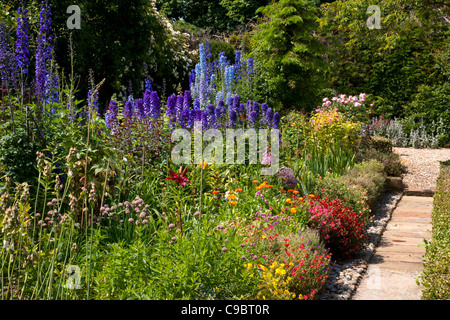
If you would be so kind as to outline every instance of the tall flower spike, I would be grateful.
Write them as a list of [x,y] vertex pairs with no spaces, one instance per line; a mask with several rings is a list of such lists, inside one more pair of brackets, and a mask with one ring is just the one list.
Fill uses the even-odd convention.
[[272,126],[273,114],[273,112],[271,108],[268,108],[265,115],[266,125],[267,123],[268,128]]
[[161,104],[160,99],[157,92],[156,91],[152,91],[150,97],[150,116],[155,120],[158,118],[161,112]]
[[18,12],[19,16],[17,18],[17,28],[16,35],[17,33],[16,48],[15,52],[16,54],[16,65],[19,72],[22,72],[22,74],[28,74],[29,58],[29,50],[28,21],[28,9],[23,7],[19,7]]
[[2,21],[0,24],[0,72],[1,84],[2,88],[7,89],[13,81],[13,76],[15,73],[14,61],[14,57],[11,45],[9,41],[9,37],[6,25],[6,23]]
[[131,101],[129,100],[127,100],[124,106],[123,113],[125,117],[130,118],[132,117],[133,113],[133,105]]
[[138,116],[142,119],[146,116],[144,108],[144,99],[136,99],[135,104],[136,111]]

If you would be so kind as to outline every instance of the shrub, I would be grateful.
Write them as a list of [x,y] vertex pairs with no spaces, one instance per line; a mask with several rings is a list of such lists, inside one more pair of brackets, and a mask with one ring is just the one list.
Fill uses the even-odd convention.
[[351,121],[346,119],[341,113],[335,110],[325,111],[319,109],[312,117],[310,121],[313,128],[311,132],[311,143],[318,146],[324,150],[328,149],[332,146],[338,146],[346,150],[353,150],[357,142],[360,129],[360,125]]
[[358,252],[364,244],[367,238],[364,228],[365,225],[363,216],[353,211],[345,205],[345,201],[342,200],[316,197],[314,196],[309,199],[310,208],[308,210],[311,215],[311,219],[310,224],[312,228],[316,228],[320,231],[321,235],[325,241],[330,247],[330,251],[338,258],[346,258],[351,256]]
[[387,153],[392,153],[393,148],[392,141],[391,139],[385,137],[377,136],[373,136],[375,137],[371,137],[371,144],[374,149],[380,152]]
[[423,259],[423,275],[419,278],[424,287],[422,298],[427,300],[446,299],[450,299],[450,279],[449,275],[450,263],[450,168],[450,161],[442,162],[440,174],[438,178],[436,191],[434,196],[432,216],[432,223],[433,227],[431,240],[425,240],[425,244],[426,252]]
[[385,178],[384,173],[384,165],[373,158],[371,161],[361,163],[356,165],[340,178],[348,185],[359,185],[363,187],[366,191],[367,197],[367,202],[371,208],[379,198],[384,191]]

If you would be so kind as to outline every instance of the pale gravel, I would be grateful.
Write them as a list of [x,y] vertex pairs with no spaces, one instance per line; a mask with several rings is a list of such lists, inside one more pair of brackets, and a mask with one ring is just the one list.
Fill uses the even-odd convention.
[[407,167],[408,172],[403,175],[403,183],[407,189],[436,189],[436,181],[440,171],[440,161],[450,160],[450,149],[425,149],[403,148],[396,147],[393,148],[395,153],[399,154],[403,162]]

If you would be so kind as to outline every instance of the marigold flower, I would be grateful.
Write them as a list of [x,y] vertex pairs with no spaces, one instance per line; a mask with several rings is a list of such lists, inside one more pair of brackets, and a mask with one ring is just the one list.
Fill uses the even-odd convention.
[[237,205],[237,202],[235,201],[229,201],[228,204],[233,205]]
[[228,199],[232,199],[233,200],[237,199],[236,195],[232,194],[229,194],[228,197]]
[[257,180],[253,180],[252,183],[258,183],[258,181]]
[[294,214],[297,212],[296,207],[295,209],[294,207],[290,209],[291,213]]
[[235,192],[239,192],[238,193],[243,191],[243,190],[239,188],[240,189],[236,189]]
[[288,198],[286,200],[287,203],[291,204],[292,203],[292,199]]
[[220,191],[214,190],[213,193],[215,195],[217,195],[219,192]]

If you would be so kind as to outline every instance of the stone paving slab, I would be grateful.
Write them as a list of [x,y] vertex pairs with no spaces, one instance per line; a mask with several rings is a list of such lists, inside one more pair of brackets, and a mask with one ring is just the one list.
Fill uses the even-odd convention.
[[404,196],[393,213],[374,255],[370,261],[366,273],[352,298],[354,300],[419,300],[421,296],[422,286],[418,285],[416,280],[420,275],[423,265],[422,260],[425,250],[423,239],[431,239],[431,217],[433,198],[414,196]]

